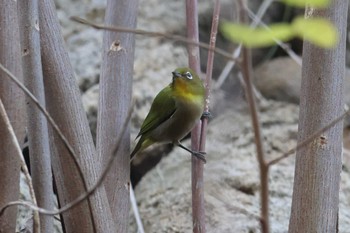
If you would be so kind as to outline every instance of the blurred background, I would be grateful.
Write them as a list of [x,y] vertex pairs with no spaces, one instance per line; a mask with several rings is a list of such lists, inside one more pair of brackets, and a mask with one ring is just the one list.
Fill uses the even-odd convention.
[[[259,176],[250,117],[242,86],[238,76],[239,67],[235,66],[225,75],[221,74],[229,61],[219,55],[215,55],[213,79],[210,104],[212,117],[210,120],[207,139],[207,163],[205,167],[205,196],[208,232],[259,232]],[[171,145],[156,145],[142,153],[132,162],[131,177],[146,232],[192,232],[191,211],[191,164],[189,154]],[[301,65],[278,46],[253,50],[254,80],[257,92],[265,151],[268,160],[279,156],[296,145],[301,74]],[[70,16],[77,16],[102,24],[104,19],[105,0],[56,0],[56,6],[66,44],[81,92],[84,105],[94,137],[96,133],[96,127],[102,40],[103,32],[71,21]],[[136,144],[134,140],[156,94],[171,81],[171,73],[176,67],[187,66],[187,53],[185,44],[160,38],[137,35],[136,40],[133,87],[133,97],[135,104],[131,122],[131,132],[132,146]],[[137,28],[141,29],[185,36],[185,0],[140,0]],[[273,166],[270,173],[271,232],[287,232],[290,211],[294,168],[294,154],[288,158]],[[350,232],[350,214],[349,210],[350,198],[350,155],[348,151],[350,144],[347,119],[344,124],[344,159],[340,197],[340,211],[339,220],[340,232]],[[303,15],[303,10],[293,8],[277,2],[272,2],[262,20],[266,24],[278,22],[289,22],[297,15]],[[199,2],[199,19],[200,41],[208,42],[211,28],[213,1],[203,0]],[[222,0],[221,19],[237,21],[237,7],[233,0]],[[217,40],[217,47],[231,53],[237,48],[237,44],[232,44],[219,34]],[[302,40],[295,39],[286,43],[290,50],[301,57],[302,49]],[[347,67],[344,89],[346,103],[350,104],[350,71]],[[248,0],[249,8],[255,13],[262,4],[262,0]],[[201,48],[201,70],[206,71],[207,51]],[[135,225],[130,217],[130,232],[136,232]],[[189,145],[190,141],[185,139],[184,144]],[[346,60],[349,66],[350,59]]]

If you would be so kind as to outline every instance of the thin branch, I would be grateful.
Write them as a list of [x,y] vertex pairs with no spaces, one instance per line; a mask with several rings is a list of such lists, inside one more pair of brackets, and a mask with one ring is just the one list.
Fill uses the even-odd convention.
[[[257,158],[259,166],[260,174],[260,179],[261,189],[260,193],[261,211],[261,229],[263,233],[269,233],[269,200],[268,177],[269,168],[265,160],[263,145],[261,133],[261,127],[258,115],[257,105],[255,100],[253,87],[252,80],[252,73],[251,54],[249,49],[243,47],[242,52],[242,74],[244,78],[245,82],[245,92],[250,111],[252,124],[254,131],[254,139],[256,147]],[[245,7],[243,1],[244,0],[240,0],[238,3],[240,11],[240,23],[246,23],[246,12],[244,11]]]
[[[211,31],[209,45],[210,49],[208,53],[207,66],[205,84],[205,91],[206,89],[205,98],[205,107],[204,111],[205,113],[209,113],[209,107],[210,103],[211,91],[212,75],[213,71],[214,55],[215,55],[214,50],[216,45],[216,41],[219,23],[220,11],[220,0],[216,0],[213,12],[213,15]],[[202,120],[201,130],[200,135],[200,151],[205,151],[206,136],[207,132],[208,117],[204,117]]]
[[[192,156],[191,163],[191,178],[192,200],[192,223],[193,233],[206,233],[205,220],[204,192],[204,163],[194,156]],[[199,41],[198,16],[198,11],[197,9],[198,5],[197,0],[186,0],[186,22],[187,40],[197,42]],[[199,47],[191,43],[187,43],[188,59],[188,63],[190,68],[194,70],[197,74],[201,74],[200,65],[200,52]],[[194,126],[191,132],[191,146],[192,150],[199,151],[200,147],[200,139],[201,121]]]
[[132,207],[134,215],[138,229],[137,233],[143,233],[145,232],[144,229],[141,218],[139,213],[137,204],[134,191],[132,185],[130,187],[130,200]]
[[350,110],[348,110],[332,121],[327,125],[321,129],[317,131],[310,136],[306,139],[300,143],[295,147],[286,152],[282,155],[281,156],[274,159],[267,163],[268,166],[271,166],[277,163],[286,158],[292,154],[293,154],[298,150],[304,147],[310,143],[318,137],[324,132],[328,130],[334,126],[342,120],[346,115],[350,113]]
[[[213,15],[211,31],[209,43],[209,49],[207,61],[207,66],[205,84],[205,106],[204,111],[205,113],[209,113],[209,109],[211,92],[211,85],[212,79],[213,65],[215,52],[214,54],[218,29],[220,13],[220,0],[216,0],[213,12]],[[208,117],[204,117],[202,120],[200,136],[200,144],[199,149],[204,152],[205,151],[207,127],[208,121]]]
[[[213,14],[212,24],[210,38],[209,45],[209,49],[207,63],[206,78],[205,83],[206,91],[205,112],[209,112],[210,95],[211,89],[211,85],[213,69],[214,55],[215,55],[214,50],[215,52],[216,41],[218,30],[219,25],[220,9],[220,0],[216,0],[215,3]],[[202,122],[201,141],[201,145],[204,148],[199,148],[204,151],[205,147],[206,126],[207,126],[208,119],[204,118]]]
[[[32,199],[34,204],[37,205],[36,195],[35,194],[33,185],[32,180],[29,173],[28,168],[23,158],[21,149],[16,136],[9,119],[6,113],[6,111],[2,102],[0,98],[0,115],[3,119],[7,129],[11,137],[11,140],[15,149],[16,150],[16,154],[21,162],[21,166],[24,174],[26,178],[29,189],[30,195]],[[40,233],[40,222],[39,213],[38,211],[34,211],[34,215],[33,216],[34,220],[34,224],[33,228],[35,233]],[[9,156],[11,155],[6,155]]]
[[245,80],[246,84],[245,92],[246,94],[251,116],[252,123],[254,131],[254,139],[256,147],[257,159],[259,164],[261,189],[260,193],[261,203],[261,225],[263,233],[269,233],[269,204],[268,175],[268,167],[264,157],[264,153],[261,134],[261,128],[258,115],[256,103],[255,101],[253,87],[251,79],[251,67],[247,63],[250,58],[250,53],[247,48],[243,48],[242,53],[243,60],[242,73]]
[[72,20],[79,23],[90,26],[96,29],[108,30],[113,31],[119,32],[132,33],[140,35],[144,35],[154,37],[163,37],[170,40],[177,41],[190,45],[194,45],[204,49],[211,50],[229,60],[236,61],[240,59],[232,57],[232,55],[221,49],[217,48],[210,48],[210,47],[207,43],[195,41],[182,36],[159,32],[153,32],[145,30],[138,29],[134,29],[122,27],[108,26],[94,23],[85,19],[78,17],[73,16],[71,19]]
[[41,208],[30,202],[26,201],[16,201],[7,203],[5,206],[1,207],[0,212],[0,217],[1,217],[5,210],[9,207],[17,205],[21,205],[26,206],[32,209],[33,210],[37,211],[41,214],[48,215],[56,215],[61,214],[67,211],[76,206],[86,199],[96,191],[98,187],[102,184],[104,180],[111,168],[116,157],[116,153],[119,148],[122,139],[128,126],[131,116],[132,111],[134,104],[132,104],[131,107],[128,112],[128,117],[127,115],[126,121],[123,125],[122,132],[118,138],[116,144],[115,148],[108,161],[107,165],[99,178],[95,184],[83,194],[78,197],[74,200],[57,210],[49,210],[42,208]]

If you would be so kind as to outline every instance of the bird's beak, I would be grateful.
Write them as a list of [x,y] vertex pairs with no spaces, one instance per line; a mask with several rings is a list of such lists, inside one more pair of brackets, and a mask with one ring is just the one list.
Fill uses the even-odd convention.
[[173,77],[173,78],[177,78],[181,77],[181,74],[179,72],[175,71],[173,73],[172,71]]

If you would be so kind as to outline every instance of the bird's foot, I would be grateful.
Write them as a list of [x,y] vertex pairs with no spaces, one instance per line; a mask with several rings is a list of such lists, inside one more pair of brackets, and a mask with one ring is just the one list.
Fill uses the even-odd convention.
[[208,119],[212,118],[212,116],[211,112],[208,111],[204,111],[202,114],[201,119],[207,118]]
[[174,144],[189,152],[194,156],[201,160],[205,163],[206,163],[206,160],[204,155],[207,153],[203,152],[197,152],[190,149],[181,144],[179,141],[175,141]]
[[206,152],[197,152],[193,151],[192,154],[194,156],[201,160],[205,163],[206,163],[206,161],[205,156]]

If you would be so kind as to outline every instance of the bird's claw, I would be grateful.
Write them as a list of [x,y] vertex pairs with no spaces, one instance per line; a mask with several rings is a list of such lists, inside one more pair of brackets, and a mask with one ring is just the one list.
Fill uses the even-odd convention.
[[202,114],[201,119],[205,118],[209,119],[213,117],[212,116],[211,112],[207,111],[204,111]]
[[192,154],[196,157],[201,160],[202,160],[205,164],[206,162],[205,156],[206,152],[193,152]]

